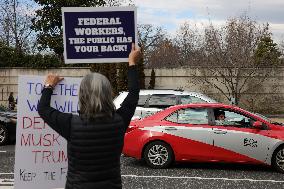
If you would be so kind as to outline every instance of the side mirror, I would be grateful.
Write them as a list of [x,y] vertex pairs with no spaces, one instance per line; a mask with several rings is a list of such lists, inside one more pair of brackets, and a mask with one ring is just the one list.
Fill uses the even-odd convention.
[[253,127],[258,129],[262,129],[263,127],[263,126],[262,122],[258,121],[256,121],[253,123]]

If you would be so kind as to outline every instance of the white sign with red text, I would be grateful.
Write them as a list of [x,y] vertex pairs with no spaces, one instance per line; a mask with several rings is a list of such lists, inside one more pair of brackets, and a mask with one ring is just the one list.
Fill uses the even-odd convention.
[[[16,143],[15,166],[14,176],[15,180],[15,189],[47,189],[63,187],[65,186],[67,172],[68,158],[67,160],[66,140],[63,138],[46,124],[38,114],[37,107],[43,87],[44,77],[40,76],[19,76],[18,83],[18,101],[17,124]],[[81,78],[66,78],[58,84],[54,90],[51,100],[51,107],[65,113],[71,113],[76,114],[78,110],[78,95]]]

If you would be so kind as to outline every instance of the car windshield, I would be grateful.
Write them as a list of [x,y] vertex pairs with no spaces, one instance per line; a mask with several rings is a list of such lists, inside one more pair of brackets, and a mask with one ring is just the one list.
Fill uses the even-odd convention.
[[254,114],[269,122],[270,123],[279,125],[284,126],[284,123],[277,122],[272,120],[261,114],[257,113]]
[[246,110],[248,112],[256,116],[261,118],[266,121],[270,123],[274,122],[267,117],[259,113],[257,113]]
[[255,115],[260,117],[266,121],[270,123],[272,123],[272,120],[271,120],[265,116],[261,114],[257,113],[252,113]]

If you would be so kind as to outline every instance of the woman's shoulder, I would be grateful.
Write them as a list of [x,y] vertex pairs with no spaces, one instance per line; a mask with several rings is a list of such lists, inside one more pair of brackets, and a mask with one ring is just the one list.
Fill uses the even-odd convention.
[[71,126],[72,126],[76,125],[74,126],[79,125],[83,123],[83,121],[80,116],[76,114],[72,114],[71,122]]

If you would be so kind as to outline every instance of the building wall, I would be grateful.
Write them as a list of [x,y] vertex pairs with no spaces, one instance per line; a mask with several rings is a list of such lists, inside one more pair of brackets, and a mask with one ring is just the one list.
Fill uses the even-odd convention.
[[[177,69],[155,69],[156,79],[155,85],[155,89],[181,89],[205,93],[210,96],[222,102],[228,103],[228,102],[221,93],[217,90],[213,88],[208,85],[204,85],[197,81],[203,78],[201,73],[200,68],[181,68]],[[40,75],[44,76],[50,73],[55,73],[61,76],[66,77],[81,77],[91,72],[90,71],[89,67],[78,67],[74,68],[70,67],[70,68],[42,69],[16,68],[0,68],[0,104],[7,106],[8,102],[7,100],[10,92],[13,92],[15,98],[17,95],[17,91],[18,75]],[[256,103],[257,100],[261,105],[262,101],[267,102],[266,98],[270,96],[275,96],[282,102],[276,101],[277,105],[283,102],[280,100],[284,99],[284,67],[280,68],[276,72],[271,75],[268,80],[263,83],[262,88],[251,91],[244,95],[248,101],[252,101],[252,103]],[[145,76],[146,89],[149,85],[150,77],[151,73],[151,69],[145,69]]]
[[[269,114],[280,113],[284,113],[284,67],[282,67],[271,73],[271,74],[259,87],[252,90],[248,91],[243,94],[240,102],[240,106],[249,110],[254,111],[261,112]],[[196,68],[169,69],[155,69],[156,80],[155,83],[155,88],[160,89],[182,89],[204,93],[220,102],[227,103],[231,103],[216,89],[207,84],[202,84],[203,75],[200,68],[194,67]],[[146,80],[146,86],[149,85],[151,70],[145,70]],[[218,81],[215,79],[215,83],[219,85],[225,91],[225,86],[219,84],[222,80],[222,76],[218,76]],[[217,77],[212,75],[211,78],[215,78]],[[241,77],[245,78],[245,73]]]
[[[155,69],[156,80],[155,84],[155,88],[164,89],[168,88],[171,89],[177,89],[181,88],[196,91],[203,91],[204,85],[200,85],[200,84],[201,83],[196,81],[202,79],[203,76],[201,72],[200,73],[200,68],[186,68],[184,69]],[[284,67],[279,69],[276,73],[274,73],[263,83],[264,87],[264,92],[263,90],[260,92],[265,93],[273,93],[274,88],[273,87],[277,84],[281,89],[281,93],[284,94]],[[150,69],[146,69],[145,71],[146,79],[146,85],[149,85],[151,71]],[[220,93],[216,90],[212,89],[210,93]]]

